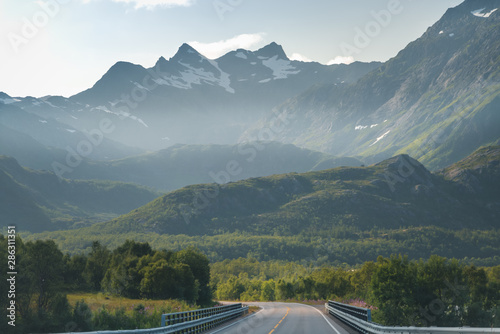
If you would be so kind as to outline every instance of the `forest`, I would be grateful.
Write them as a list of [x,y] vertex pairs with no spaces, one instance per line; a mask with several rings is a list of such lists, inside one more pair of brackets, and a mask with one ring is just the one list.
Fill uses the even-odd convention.
[[[16,240],[16,266],[18,270],[15,289],[16,319],[15,332],[53,332],[143,328],[158,327],[160,314],[215,305],[215,300],[324,302],[329,299],[372,308],[374,321],[387,325],[432,326],[468,326],[481,327],[500,326],[500,267],[479,267],[467,262],[433,255],[426,259],[414,260],[405,255],[378,256],[376,260],[352,266],[345,264],[334,266],[313,261],[306,263],[281,260],[260,261],[251,257],[241,258],[210,263],[208,257],[194,247],[173,251],[164,249],[154,250],[148,242],[127,241],[112,250],[96,240],[87,253],[64,254],[53,240],[23,241],[19,236]],[[147,310],[143,304],[135,305],[130,312],[123,309],[108,310],[105,306],[92,311],[83,299],[70,304],[66,294],[86,292],[108,296],[120,296],[137,300],[169,300],[179,306]],[[8,239],[0,234],[0,257],[5,264],[8,260]],[[1,279],[2,291],[9,291],[8,275],[4,270]],[[9,300],[2,296],[1,316],[6,319]],[[0,329],[4,332],[9,325],[3,321]]]
[[[156,299],[179,300],[191,305],[208,305],[213,302],[209,284],[210,269],[207,257],[191,247],[177,252],[161,250],[153,250],[148,243],[141,243],[128,240],[112,251],[98,242],[93,242],[91,251],[87,254],[64,255],[53,240],[23,241],[20,237],[16,238],[15,261],[17,272],[13,298],[6,298],[2,293],[1,306],[1,319],[7,319],[10,300],[15,302],[16,321],[15,327],[2,320],[0,330],[4,332],[14,329],[18,333],[36,332],[51,333],[100,329],[133,329],[140,325],[159,327],[160,314],[172,310],[159,310],[153,315],[156,319],[145,324],[144,309],[138,306],[132,317],[141,316],[136,319],[129,319],[124,310],[109,312],[105,308],[92,313],[83,300],[73,305],[69,304],[66,294],[72,292],[101,292],[136,299]],[[0,257],[3,263],[8,264],[8,239],[0,234]],[[2,271],[1,276],[1,291],[9,291],[8,271]]]
[[277,301],[284,300],[307,302],[334,300],[372,309],[373,321],[387,326],[435,326],[458,327],[462,326],[481,327],[500,327],[500,266],[490,267],[477,267],[472,264],[467,265],[455,259],[449,259],[435,255],[425,260],[410,260],[406,255],[391,255],[390,258],[379,256],[376,261],[370,261],[358,266],[323,266],[314,268],[291,262],[279,261],[260,262],[254,259],[243,258],[225,261],[213,264],[211,273],[212,277],[211,284],[217,298],[223,300],[243,300]]

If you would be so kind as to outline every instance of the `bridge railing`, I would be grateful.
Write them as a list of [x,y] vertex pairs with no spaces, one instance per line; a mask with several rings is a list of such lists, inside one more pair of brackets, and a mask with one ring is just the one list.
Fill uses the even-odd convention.
[[[189,333],[193,334],[202,332],[212,328],[224,322],[234,319],[248,312],[248,306],[243,307],[241,303],[224,306],[193,311],[181,312],[170,314],[166,314],[162,315],[162,327],[148,329],[101,331],[87,332],[84,334],[172,334]],[[167,326],[167,318],[172,323]]]
[[384,326],[362,319],[343,310],[339,307],[333,305],[329,302],[325,304],[325,308],[329,313],[350,326],[365,334],[482,334],[491,333],[500,334],[500,328],[482,328],[460,327],[398,327]]
[[177,313],[163,314],[161,320],[161,326],[168,326],[189,321],[191,321],[215,315],[242,308],[241,302],[236,304],[224,305],[224,306],[208,308],[190,311],[178,312]]

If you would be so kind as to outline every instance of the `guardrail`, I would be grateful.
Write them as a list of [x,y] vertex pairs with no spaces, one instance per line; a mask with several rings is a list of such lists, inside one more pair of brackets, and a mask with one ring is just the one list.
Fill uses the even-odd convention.
[[362,333],[369,334],[463,334],[500,333],[500,328],[482,328],[460,327],[397,327],[384,326],[371,322],[360,319],[357,317],[342,311],[340,309],[330,306],[330,301],[324,305],[328,313],[336,317]]
[[233,310],[242,308],[242,303],[237,303],[218,307],[208,308],[191,311],[187,311],[167,314],[163,314],[161,318],[161,325],[162,327],[176,324],[199,319],[227,312]]
[[369,309],[359,307],[351,305],[341,303],[333,301],[328,301],[328,305],[333,308],[337,309],[343,312],[365,321],[371,322],[371,310]]
[[[222,307],[177,313],[191,313],[198,312],[198,319],[192,319],[186,315],[174,319],[184,319],[184,321],[182,322],[156,328],[148,329],[126,330],[102,331],[86,332],[85,334],[161,334],[200,333],[216,326],[224,322],[238,317],[242,314],[248,312],[248,306],[244,307],[240,304],[235,304]],[[211,315],[208,315],[211,309],[215,312]],[[217,313],[218,309],[223,309],[224,311]],[[162,323],[163,321],[163,316],[167,316],[172,314],[162,315]],[[165,324],[167,318],[165,317]]]

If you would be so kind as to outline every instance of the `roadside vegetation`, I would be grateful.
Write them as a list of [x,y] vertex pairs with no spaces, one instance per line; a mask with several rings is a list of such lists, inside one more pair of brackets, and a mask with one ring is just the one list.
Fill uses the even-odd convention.
[[[251,257],[226,260],[210,264],[207,256],[192,246],[179,251],[155,250],[146,242],[127,241],[112,250],[96,241],[92,243],[89,253],[64,254],[53,240],[24,241],[17,237],[16,244],[16,326],[13,333],[38,332],[45,333],[146,328],[158,327],[162,313],[177,312],[216,305],[215,300],[263,301],[295,301],[318,305],[330,299],[372,309],[374,321],[387,325],[500,327],[500,267],[477,267],[469,262],[432,256],[425,260],[411,260],[406,256],[378,257],[376,261],[368,261],[354,266],[325,264],[319,253],[315,260],[297,262],[281,260],[260,261]],[[7,264],[7,239],[0,234],[0,258]],[[9,290],[7,273],[3,271],[0,284],[3,292]],[[1,298],[1,316],[6,318],[9,300]],[[0,330],[12,332],[13,328],[2,322]]]

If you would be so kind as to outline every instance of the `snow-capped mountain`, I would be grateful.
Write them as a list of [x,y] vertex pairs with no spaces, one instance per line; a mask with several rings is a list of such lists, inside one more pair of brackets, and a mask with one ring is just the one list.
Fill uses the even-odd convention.
[[337,84],[353,82],[368,72],[378,67],[379,63],[355,63],[348,65],[326,65],[289,60],[280,44],[272,43],[256,51],[235,50],[217,59],[209,59],[187,44],[183,44],[171,59],[160,57],[155,65],[150,68],[122,61],[116,63],[90,88],[69,98],[50,96],[38,99],[30,97],[12,99],[9,95],[0,96],[0,109],[8,104],[44,119],[51,119],[67,125],[71,129],[84,132],[99,128],[100,121],[107,118],[113,123],[113,130],[105,136],[130,147],[139,147],[143,149],[160,149],[178,143],[203,143],[233,144],[250,125],[274,107],[317,84]]
[[231,99],[229,94],[238,95],[249,95],[263,87],[287,91],[284,97],[281,92],[272,103],[280,102],[316,84],[329,83],[353,82],[361,76],[374,68],[378,67],[379,63],[357,63],[350,65],[336,65],[328,66],[313,62],[309,63],[297,61],[291,61],[286,55],[281,46],[274,42],[254,52],[241,49],[232,51],[217,59],[212,60],[207,58],[187,44],[183,44],[175,55],[168,60],[161,56],[154,67],[147,69],[141,66],[119,61],[91,88],[72,97],[73,101],[85,102],[92,105],[119,101],[122,96],[133,91],[142,90],[149,92],[151,96],[159,96],[168,97],[175,100],[175,96],[169,96],[169,92],[174,95],[179,93],[178,89],[227,93],[226,99]]

